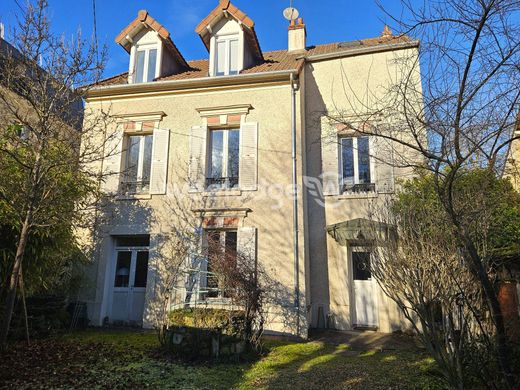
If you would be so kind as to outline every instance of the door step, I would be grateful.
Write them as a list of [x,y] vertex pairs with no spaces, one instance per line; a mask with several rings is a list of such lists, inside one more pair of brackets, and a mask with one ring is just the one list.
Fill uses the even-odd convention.
[[376,326],[362,325],[358,325],[354,324],[353,328],[354,330],[367,331],[377,331],[378,329],[378,327]]

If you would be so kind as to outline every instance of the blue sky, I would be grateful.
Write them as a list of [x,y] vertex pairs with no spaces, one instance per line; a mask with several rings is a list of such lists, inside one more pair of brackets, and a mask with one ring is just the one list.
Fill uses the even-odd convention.
[[[145,9],[169,30],[175,43],[187,60],[207,58],[207,51],[194,30],[197,24],[218,4],[218,0],[96,0],[98,39],[109,46],[109,58],[105,72],[105,77],[126,71],[128,66],[128,56],[124,50],[114,43],[114,39],[121,30],[136,17],[138,10]],[[309,45],[378,36],[382,30],[385,22],[391,22],[387,16],[379,9],[374,0],[293,0],[293,4],[299,11],[307,26],[307,41]],[[262,50],[267,51],[287,48],[287,22],[282,15],[283,9],[289,5],[289,0],[232,0],[234,4],[253,19]],[[84,34],[91,35],[93,30],[93,19],[92,0],[48,0],[53,29],[56,33],[73,34],[80,28]],[[5,24],[8,38],[10,29],[14,26],[20,10],[15,0],[0,0],[0,21]],[[398,0],[383,0],[384,7],[394,15],[399,15],[401,8]],[[25,0],[18,0],[18,3],[25,4]]]

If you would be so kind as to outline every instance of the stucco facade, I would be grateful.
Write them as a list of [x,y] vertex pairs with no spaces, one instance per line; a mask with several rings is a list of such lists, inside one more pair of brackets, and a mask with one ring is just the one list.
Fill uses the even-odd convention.
[[[326,115],[351,108],[353,99],[342,81],[346,73],[351,80],[349,90],[383,95],[386,87],[399,81],[399,58],[417,57],[418,43],[407,39],[388,37],[367,40],[363,47],[346,48],[335,44],[266,53],[259,59],[250,55],[240,63],[243,68],[236,75],[210,76],[211,71],[204,71],[215,66],[213,37],[202,37],[209,42],[210,59],[204,63],[187,61],[192,70],[170,75],[161,74],[159,66],[153,82],[131,83],[131,75],[119,75],[91,89],[86,105],[87,112],[108,111],[114,120],[107,130],[107,139],[114,135],[116,152],[98,167],[101,171],[121,169],[126,157],[122,137],[144,133],[153,135],[151,191],[138,194],[121,194],[118,175],[106,176],[101,189],[110,194],[98,217],[96,248],[85,293],[91,321],[95,326],[111,320],[114,307],[115,240],[119,237],[150,235],[148,269],[143,305],[143,326],[153,326],[156,309],[165,301],[163,282],[168,271],[160,253],[174,228],[184,223],[184,218],[202,221],[203,228],[237,230],[240,251],[240,241],[247,233],[252,241],[247,244],[254,252],[254,258],[265,274],[267,290],[267,320],[265,326],[268,331],[305,336],[310,327],[349,329],[362,324],[356,317],[351,259],[353,247],[341,245],[326,231],[327,226],[359,218],[368,219],[372,205],[381,203],[395,191],[394,180],[411,174],[407,171],[392,167],[392,187],[384,191],[378,185],[379,165],[370,157],[373,187],[361,193],[330,193],[319,189],[323,184],[322,175],[328,168],[324,162]],[[207,179],[210,149],[208,138],[213,129],[236,129],[240,131],[240,179],[238,185],[224,190],[210,190],[195,182]],[[393,302],[372,282],[377,324],[368,324],[384,333],[408,326]],[[236,38],[243,54],[256,52],[254,31],[250,23],[238,24],[232,19],[232,27],[240,26],[245,31]],[[227,19],[238,15],[229,2],[223,1],[211,14],[219,31]],[[296,134],[297,227],[294,225],[292,131]],[[152,30],[140,12],[141,24],[130,24],[135,28]],[[298,263],[295,264],[294,232],[298,235]],[[196,148],[203,149],[203,158],[198,161],[193,155]],[[337,151],[328,157],[329,162],[339,157]],[[299,292],[299,307],[295,305],[295,291]],[[246,156],[246,142],[253,151]],[[306,27],[301,22],[291,30]],[[157,187],[155,182],[160,175],[164,176]],[[243,139],[246,134],[253,135],[248,141]],[[165,152],[156,158],[159,148]],[[132,54],[137,50],[125,48]],[[135,36],[143,36],[141,29]]]

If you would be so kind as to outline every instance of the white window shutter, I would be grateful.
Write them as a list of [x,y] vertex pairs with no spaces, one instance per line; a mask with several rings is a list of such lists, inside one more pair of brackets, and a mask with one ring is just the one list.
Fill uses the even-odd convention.
[[339,173],[340,169],[339,162],[340,162],[339,155],[339,141],[336,130],[326,122],[322,120],[320,143],[321,141],[322,168],[323,195],[339,195]]
[[256,241],[257,229],[253,227],[243,227],[238,229],[237,234],[237,251],[239,263],[243,261],[251,265],[256,263],[256,251],[257,243]]
[[258,174],[257,175],[258,169],[258,122],[250,122],[248,123],[242,123],[240,130],[240,152],[239,175],[239,187],[241,190],[252,191],[257,190]]
[[376,179],[375,177],[376,191],[379,193],[394,193],[394,163],[392,142],[382,138],[375,138],[373,141],[373,149],[372,153],[375,159]]
[[207,126],[192,126],[190,133],[190,152],[188,174],[189,186],[191,191],[203,191],[205,187],[206,165],[206,148]]
[[150,186],[150,194],[166,194],[168,163],[169,141],[169,130],[165,129],[154,129],[153,134],[152,159],[151,163]]
[[103,178],[104,180],[103,189],[106,193],[115,194],[118,192],[121,178],[121,173],[123,169],[122,157],[123,141],[123,137],[124,133],[122,127],[118,126],[114,132],[108,134],[105,142],[103,166]]

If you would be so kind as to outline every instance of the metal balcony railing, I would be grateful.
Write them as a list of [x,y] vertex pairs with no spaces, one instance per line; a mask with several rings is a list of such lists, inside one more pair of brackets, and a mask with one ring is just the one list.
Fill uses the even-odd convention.
[[149,193],[150,184],[150,180],[135,181],[124,180],[120,182],[120,193],[124,195],[128,195],[145,194]]
[[192,267],[187,267],[182,271],[177,283],[169,287],[169,310],[173,310],[179,308],[215,305],[219,307],[231,307],[236,306],[229,297],[224,288],[219,285],[219,276],[215,273],[204,270],[206,259],[204,256],[196,255],[190,255]]
[[362,183],[360,184],[344,184],[342,187],[342,193],[354,193],[352,194],[368,193],[375,192],[376,188],[376,187],[375,183]]
[[229,189],[236,188],[238,187],[239,179],[238,177],[208,177],[210,178],[206,178],[206,187],[208,190],[223,189]]

